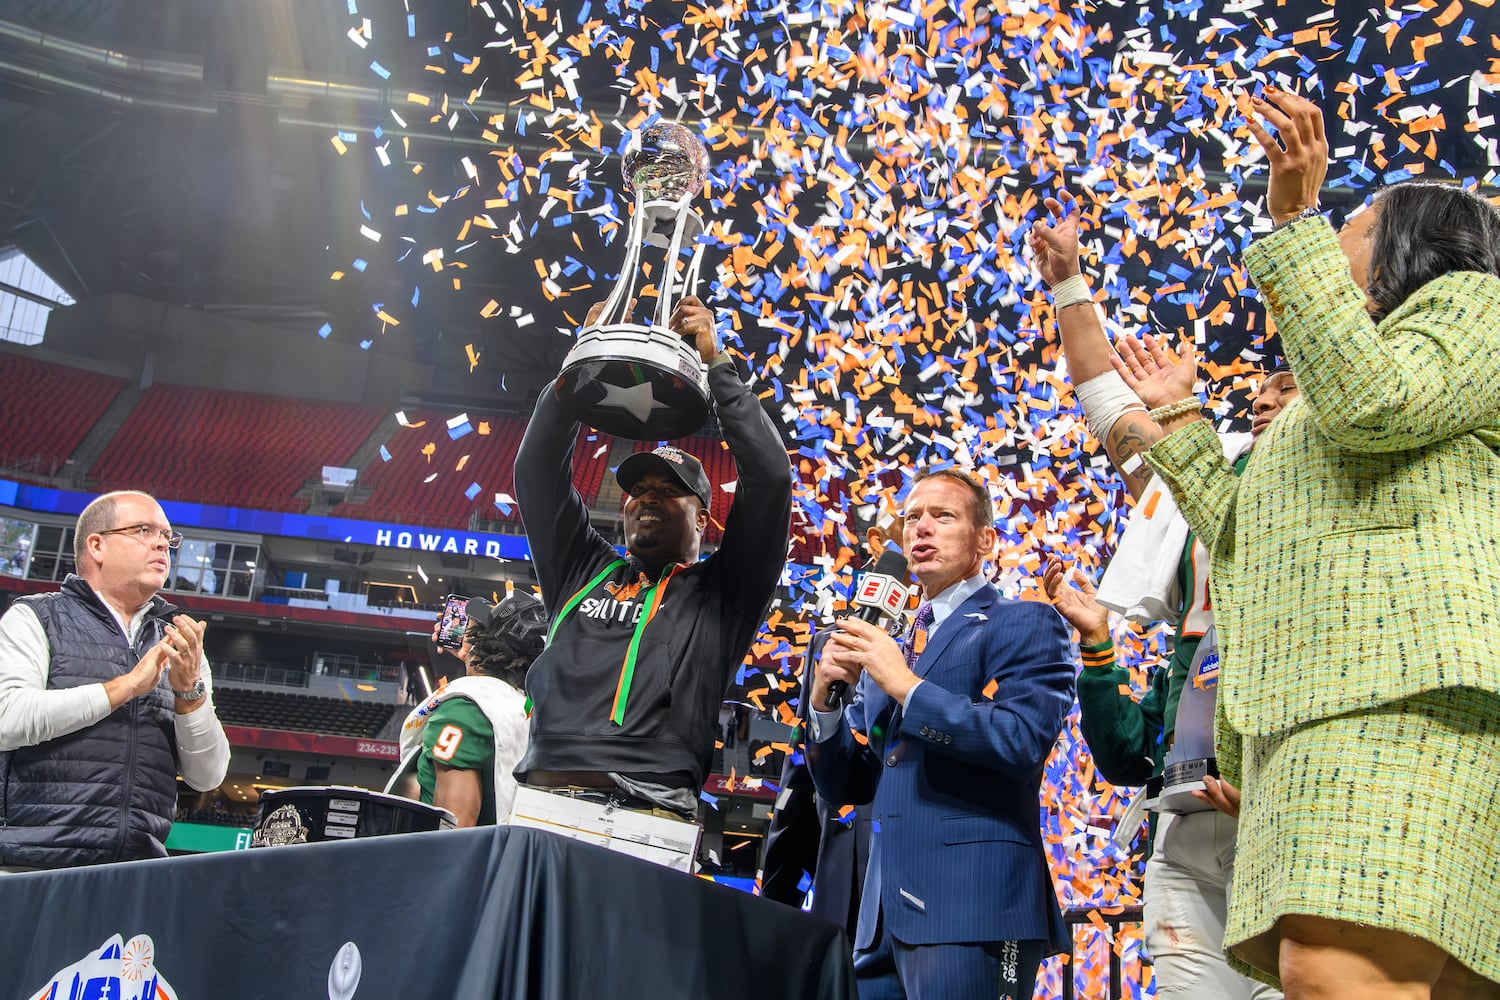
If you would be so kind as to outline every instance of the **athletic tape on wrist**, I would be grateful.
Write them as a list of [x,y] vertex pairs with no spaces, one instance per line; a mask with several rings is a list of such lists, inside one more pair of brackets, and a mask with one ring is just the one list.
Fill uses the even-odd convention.
[[1147,408],[1128,386],[1117,372],[1112,370],[1100,374],[1076,386],[1074,392],[1084,412],[1086,425],[1097,440],[1105,442],[1115,422],[1126,413],[1133,410],[1145,412]]

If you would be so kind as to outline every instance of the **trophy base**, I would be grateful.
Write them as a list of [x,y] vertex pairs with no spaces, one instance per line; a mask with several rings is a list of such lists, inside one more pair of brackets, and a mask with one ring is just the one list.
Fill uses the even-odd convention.
[[565,409],[582,423],[609,434],[636,440],[668,440],[688,435],[705,425],[710,410],[706,372],[697,352],[678,335],[664,328],[622,323],[585,329],[568,355],[554,388]]

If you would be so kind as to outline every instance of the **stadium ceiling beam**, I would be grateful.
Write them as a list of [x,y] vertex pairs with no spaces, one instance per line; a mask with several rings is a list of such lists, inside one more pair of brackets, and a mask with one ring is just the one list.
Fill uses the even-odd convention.
[[[122,108],[139,108],[216,116],[226,106],[262,105],[274,110],[279,124],[316,129],[328,135],[340,131],[367,131],[378,124],[386,134],[483,152],[494,147],[469,136],[441,131],[418,131],[396,125],[388,112],[404,98],[406,90],[348,79],[320,78],[268,68],[264,95],[214,90],[204,79],[204,61],[176,56],[133,54],[85,43],[0,18],[0,80],[7,79],[38,90],[66,94]],[[495,128],[515,147],[539,153],[554,148],[548,128],[518,127],[520,116],[538,113],[524,93],[513,91],[513,100],[484,98],[465,106],[477,116],[496,122]],[[570,114],[612,125],[623,113],[622,106],[591,102]],[[1004,144],[976,137],[969,141],[968,154],[977,158],[1007,156]],[[875,144],[861,135],[846,147],[851,158],[868,161],[877,155]],[[1229,180],[1224,171],[1206,170],[1205,179],[1214,185]],[[749,125],[741,129],[754,139],[766,133],[762,126]],[[1246,188],[1254,193],[1264,179],[1246,178]],[[773,176],[780,172],[769,162],[758,172]]]

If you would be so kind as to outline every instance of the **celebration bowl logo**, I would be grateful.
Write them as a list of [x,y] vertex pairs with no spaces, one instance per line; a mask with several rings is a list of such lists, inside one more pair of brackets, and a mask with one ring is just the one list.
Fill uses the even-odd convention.
[[154,966],[155,946],[150,936],[140,933],[124,943],[120,934],[114,934],[95,952],[54,974],[50,982],[28,1000],[177,1000],[177,994]]
[[255,831],[251,841],[251,847],[282,846],[307,842],[308,831],[297,808],[289,803],[275,809]]

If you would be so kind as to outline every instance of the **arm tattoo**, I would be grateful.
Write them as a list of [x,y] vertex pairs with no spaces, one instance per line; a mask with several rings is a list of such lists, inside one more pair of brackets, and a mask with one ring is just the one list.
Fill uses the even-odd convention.
[[1160,427],[1143,413],[1132,412],[1121,417],[1112,428],[1105,443],[1106,452],[1133,496],[1139,497],[1150,477],[1150,471],[1138,462],[1138,457],[1164,436]]

